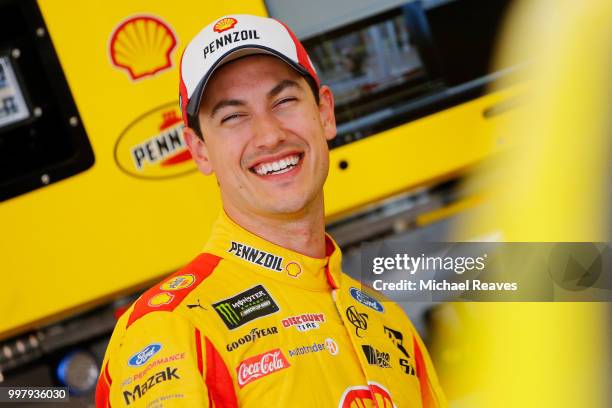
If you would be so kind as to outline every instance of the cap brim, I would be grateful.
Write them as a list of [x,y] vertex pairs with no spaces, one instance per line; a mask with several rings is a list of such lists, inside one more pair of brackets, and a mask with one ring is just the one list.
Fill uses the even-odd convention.
[[192,96],[189,100],[187,106],[187,110],[189,126],[195,129],[200,128],[196,123],[192,122],[197,119],[200,106],[206,85],[216,70],[225,64],[240,58],[252,55],[261,54],[271,55],[281,59],[301,74],[304,75],[311,75],[306,69],[286,56],[277,51],[264,46],[256,45],[242,45],[244,46],[234,48],[225,55],[220,58],[208,71],[206,75],[199,81]]

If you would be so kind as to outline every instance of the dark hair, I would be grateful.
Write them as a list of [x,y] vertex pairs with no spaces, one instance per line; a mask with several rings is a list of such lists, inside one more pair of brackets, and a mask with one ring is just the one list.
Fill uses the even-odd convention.
[[[302,75],[308,84],[312,92],[317,106],[320,104],[319,88],[316,82],[312,76],[308,75]],[[197,136],[202,140],[204,140],[203,134],[202,134],[201,130],[199,117],[196,117],[195,126],[192,127]]]

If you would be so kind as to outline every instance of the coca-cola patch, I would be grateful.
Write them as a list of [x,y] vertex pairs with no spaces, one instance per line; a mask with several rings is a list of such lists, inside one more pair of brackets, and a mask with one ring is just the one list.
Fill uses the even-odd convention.
[[236,369],[237,373],[239,387],[241,388],[249,383],[273,373],[281,370],[290,367],[289,362],[280,349],[277,348],[251,357],[241,362]]

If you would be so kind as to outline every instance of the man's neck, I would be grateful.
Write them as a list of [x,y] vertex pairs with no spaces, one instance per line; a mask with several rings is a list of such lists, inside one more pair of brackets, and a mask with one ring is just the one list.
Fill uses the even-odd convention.
[[285,214],[274,217],[266,217],[258,214],[246,213],[237,209],[230,205],[223,206],[226,214],[237,224],[248,231],[272,243],[293,251],[315,258],[325,258],[325,228],[323,199],[319,203],[315,203],[307,209],[298,214]]

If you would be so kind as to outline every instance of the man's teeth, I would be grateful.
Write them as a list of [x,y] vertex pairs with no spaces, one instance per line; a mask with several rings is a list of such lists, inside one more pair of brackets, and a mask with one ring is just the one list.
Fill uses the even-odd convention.
[[293,155],[274,162],[264,163],[259,165],[254,168],[255,172],[259,175],[276,174],[281,174],[288,171],[292,168],[298,163],[300,159],[298,155]]

